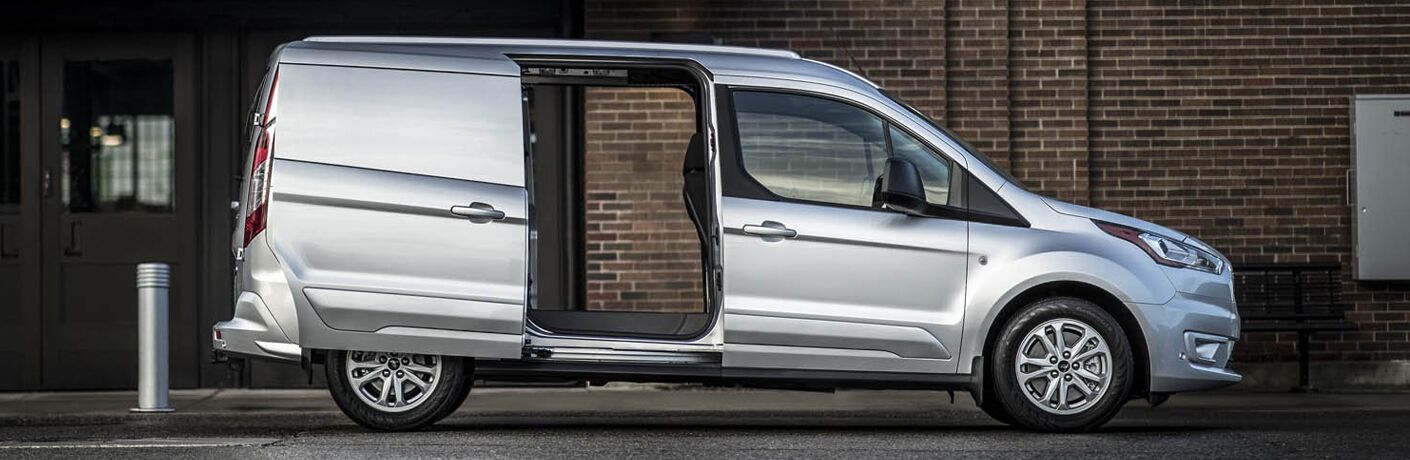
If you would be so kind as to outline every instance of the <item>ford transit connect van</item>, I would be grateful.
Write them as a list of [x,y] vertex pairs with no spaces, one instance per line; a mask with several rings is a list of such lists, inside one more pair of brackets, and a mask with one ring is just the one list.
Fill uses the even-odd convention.
[[[216,354],[321,364],[337,405],[356,422],[379,431],[414,429],[444,418],[461,404],[475,380],[688,382],[745,387],[820,389],[857,388],[968,391],[987,413],[1008,424],[1041,431],[1090,431],[1108,421],[1132,398],[1157,404],[1173,393],[1218,388],[1241,380],[1226,367],[1239,327],[1227,258],[1184,233],[1130,217],[1054,200],[1029,191],[956,136],[861,76],[790,52],[718,46],[580,41],[388,37],[317,37],[284,45],[275,52],[250,118],[249,149],[233,245],[237,267],[233,318],[213,326]],[[684,288],[701,308],[687,311],[630,311],[589,308],[580,280],[605,264],[582,257],[583,238],[581,170],[581,96],[583,87],[670,89],[688,108],[678,163],[662,166],[681,182],[679,194],[641,193],[641,198],[662,198],[689,216],[692,278],[661,284]]]

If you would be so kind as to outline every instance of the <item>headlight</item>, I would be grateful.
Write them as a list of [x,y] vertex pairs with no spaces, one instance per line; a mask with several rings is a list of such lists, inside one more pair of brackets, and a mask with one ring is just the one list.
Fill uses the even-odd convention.
[[1159,264],[1175,267],[1195,269],[1215,274],[1221,274],[1224,267],[1224,261],[1214,254],[1169,237],[1107,222],[1093,221],[1096,225],[1107,233],[1132,243],[1141,248]]

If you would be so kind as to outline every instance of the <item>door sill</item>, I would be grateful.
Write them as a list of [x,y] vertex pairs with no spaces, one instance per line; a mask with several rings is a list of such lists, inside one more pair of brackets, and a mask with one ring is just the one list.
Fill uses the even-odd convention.
[[531,328],[540,330],[549,335],[567,337],[595,337],[615,339],[689,342],[706,334],[712,328],[714,321],[712,312],[690,313],[670,313],[611,311],[551,310],[532,310],[526,314],[526,321]]
[[524,346],[526,351],[531,348],[556,350],[573,349],[588,349],[609,350],[621,352],[650,351],[688,353],[719,353],[723,351],[722,334],[718,322],[703,335],[686,340],[667,340],[639,337],[624,337],[585,335],[562,335],[543,330],[543,329],[527,321],[524,336]]
[[722,353],[715,351],[678,351],[644,350],[603,348],[525,346],[524,351],[525,361],[554,362],[582,362],[636,364],[710,365],[720,365]]

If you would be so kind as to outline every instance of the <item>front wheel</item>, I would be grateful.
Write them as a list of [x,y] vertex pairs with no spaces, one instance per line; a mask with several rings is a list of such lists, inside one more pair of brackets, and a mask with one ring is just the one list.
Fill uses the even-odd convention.
[[1025,308],[1008,321],[992,351],[995,358],[988,377],[994,385],[995,401],[1016,425],[1033,430],[1061,432],[1088,431],[1099,427],[1115,416],[1129,397],[1134,365],[1129,344],[1120,326],[1109,313],[1092,303],[1081,299],[1058,297],[1038,301]]
[[330,393],[341,410],[349,417],[361,425],[375,430],[392,431],[414,430],[436,422],[452,413],[462,404],[470,389],[470,382],[468,364],[460,358],[422,354],[358,351],[330,351],[326,357],[325,370]]

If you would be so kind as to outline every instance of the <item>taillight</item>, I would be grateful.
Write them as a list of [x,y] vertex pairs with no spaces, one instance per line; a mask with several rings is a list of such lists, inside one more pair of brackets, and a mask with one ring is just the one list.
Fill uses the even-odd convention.
[[272,132],[264,129],[260,134],[256,145],[249,176],[249,183],[247,201],[247,212],[244,224],[244,237],[243,246],[248,246],[255,236],[266,228],[267,222],[267,206],[271,165],[270,149],[272,142]]
[[262,118],[262,123],[254,148],[248,180],[248,195],[246,199],[246,214],[244,223],[243,242],[242,246],[248,246],[252,239],[267,228],[267,213],[273,152],[276,90],[278,81],[277,69],[271,81],[265,109]]

